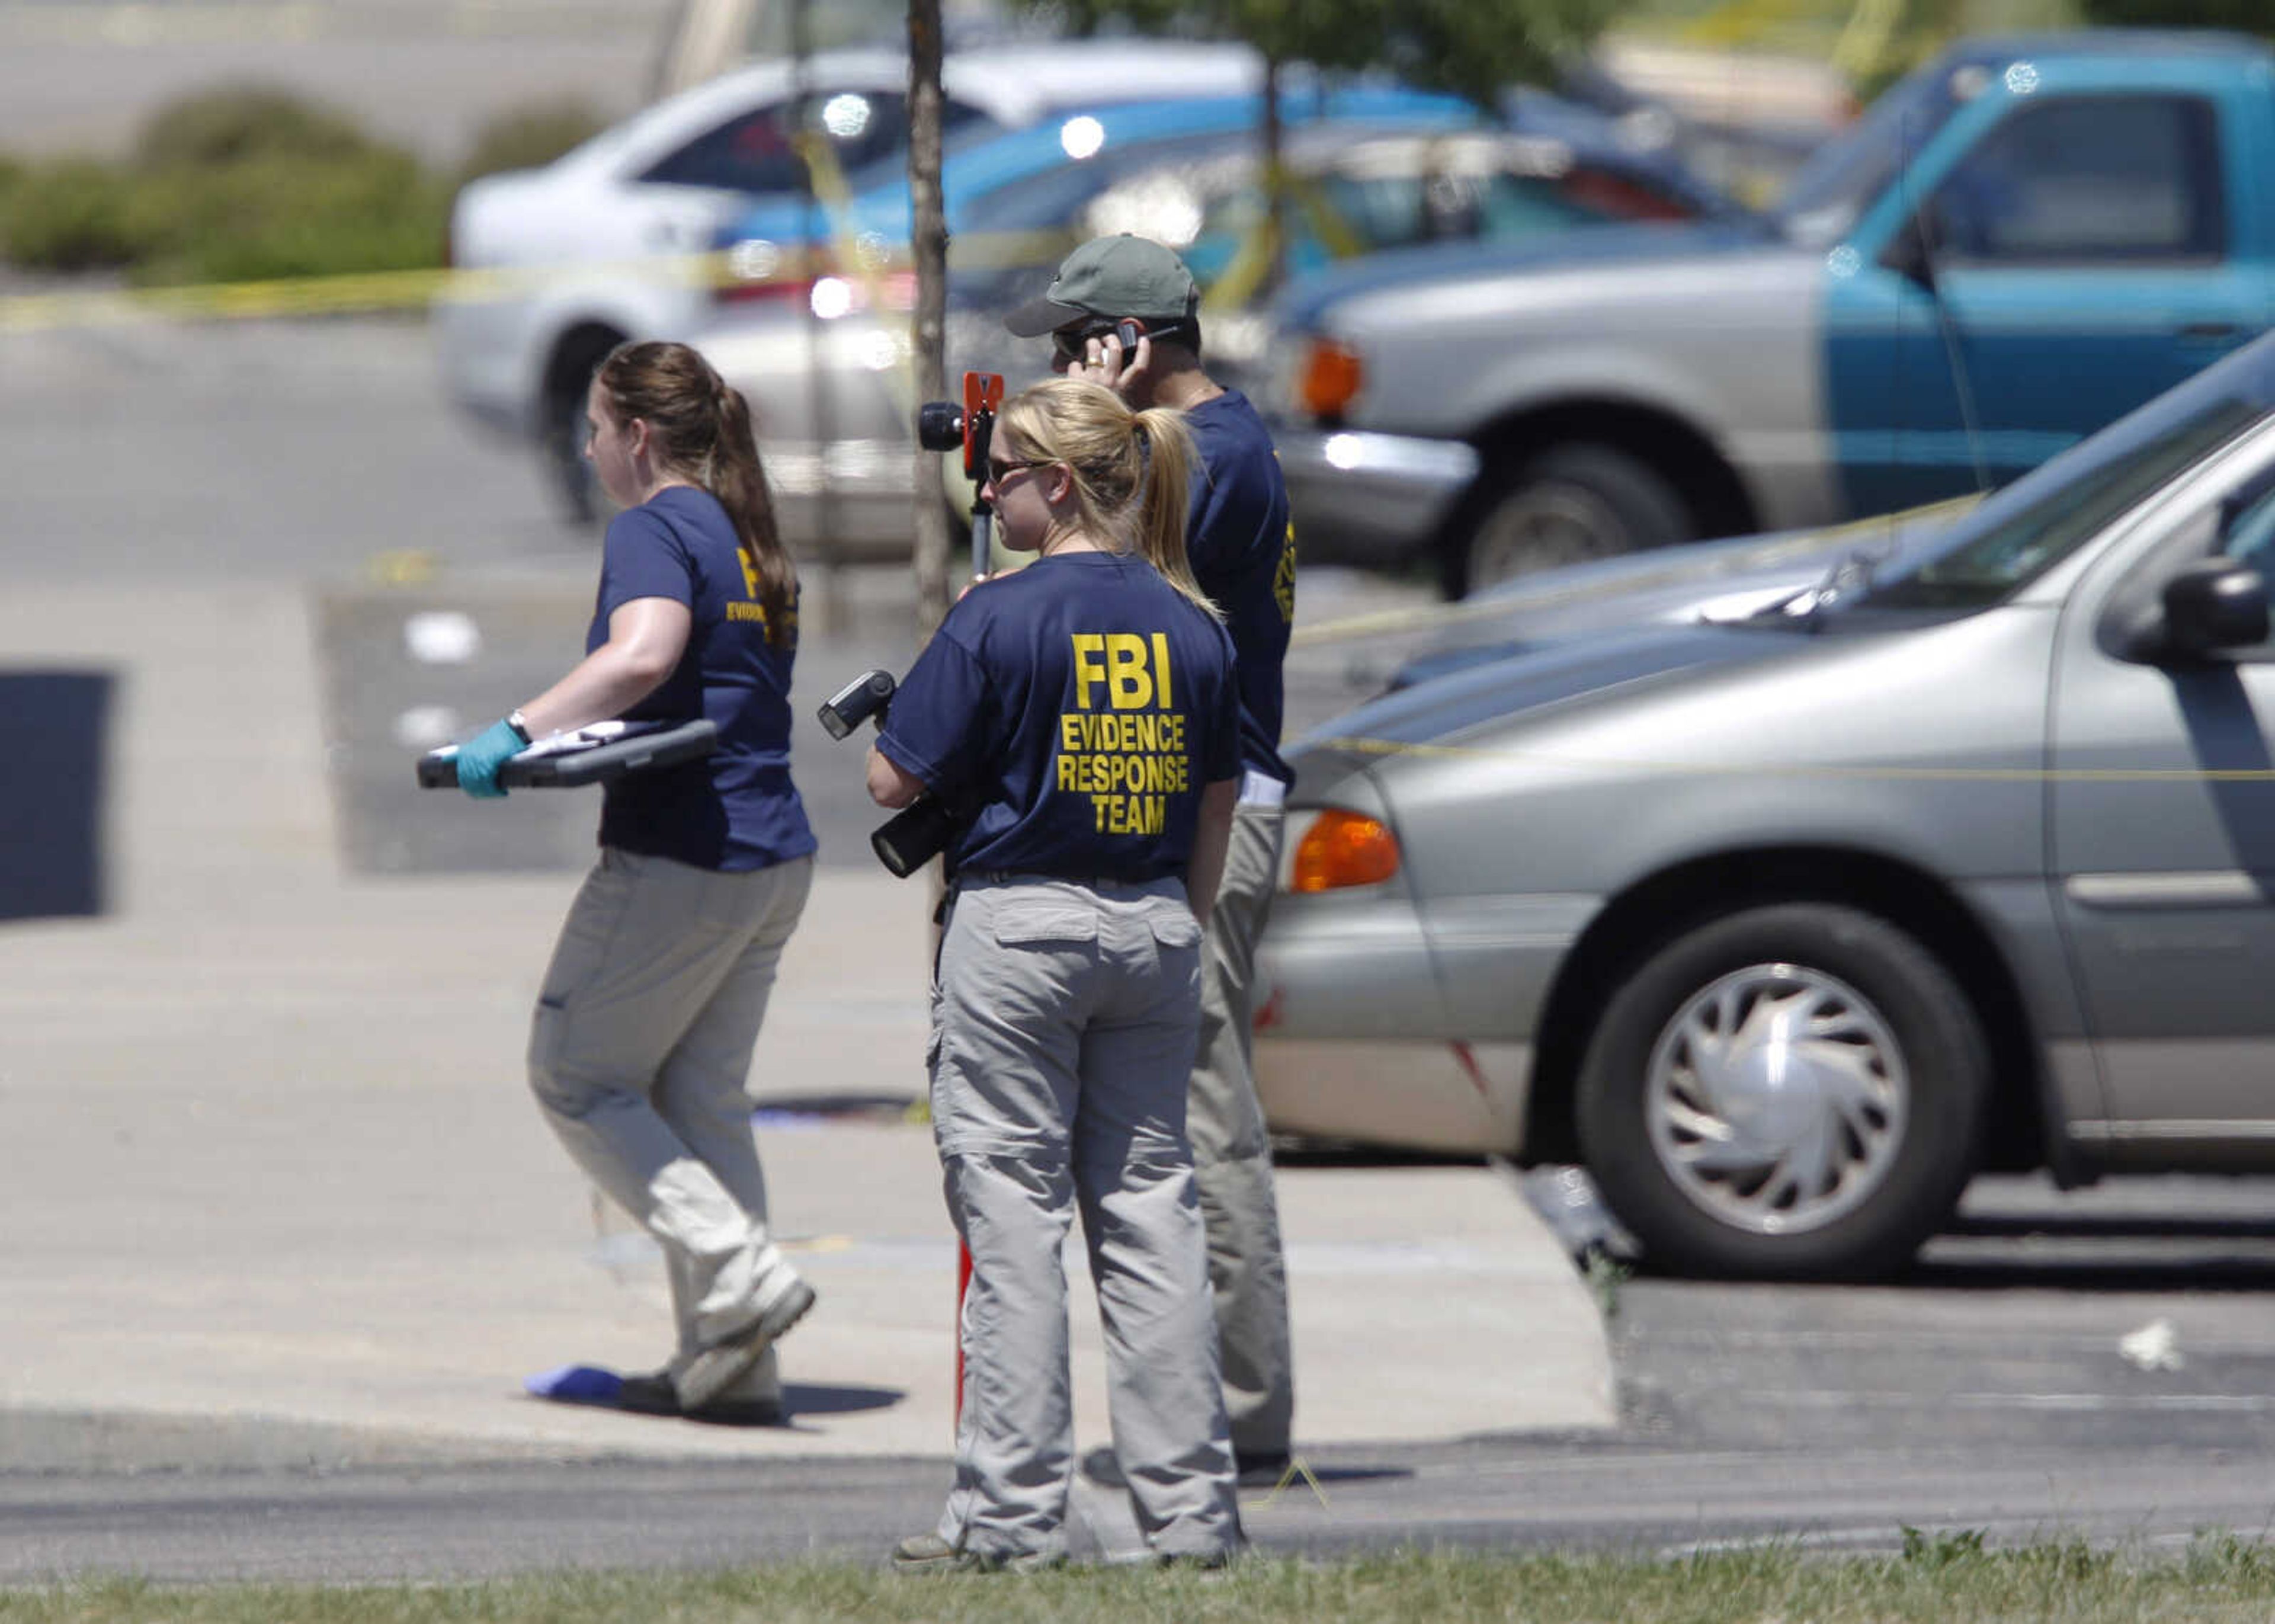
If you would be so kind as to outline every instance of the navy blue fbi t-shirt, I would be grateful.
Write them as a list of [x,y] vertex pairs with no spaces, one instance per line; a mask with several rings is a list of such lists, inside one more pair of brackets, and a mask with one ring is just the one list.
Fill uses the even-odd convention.
[[672,767],[630,774],[606,784],[601,843],[715,871],[750,871],[812,853],[817,845],[789,770],[791,675],[796,643],[795,605],[784,646],[772,646],[756,581],[726,510],[708,491],[673,486],[614,518],[608,527],[596,610],[587,638],[587,653],[606,643],[610,616],[638,598],[665,598],[687,605],[692,616],[688,645],[676,668],[660,687],[625,714],[625,719],[681,721],[706,716],[719,727],[719,747],[707,758]]
[[1282,665],[1292,627],[1296,570],[1296,537],[1285,484],[1268,430],[1245,396],[1229,390],[1187,410],[1184,415],[1199,454],[1189,504],[1187,545],[1190,567],[1201,589],[1222,609],[1236,649],[1242,714],[1243,766],[1291,783],[1295,775],[1277,753],[1284,714]]
[[1204,786],[1239,776],[1238,714],[1229,642],[1222,628],[1175,590],[1143,559],[1093,552],[1050,555],[968,593],[951,610],[897,691],[877,748],[958,811],[976,812],[949,853],[950,871],[994,871],[1138,882],[1183,874],[1190,856]]

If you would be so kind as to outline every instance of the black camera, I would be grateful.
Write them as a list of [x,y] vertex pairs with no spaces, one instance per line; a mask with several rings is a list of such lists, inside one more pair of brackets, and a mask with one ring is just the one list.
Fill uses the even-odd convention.
[[[897,878],[908,877],[945,850],[957,829],[959,820],[941,802],[927,793],[898,812],[872,834],[872,847],[882,865]],[[843,740],[865,721],[873,719],[881,729],[898,684],[891,673],[880,668],[865,671],[821,705],[818,718],[833,738]]]
[[820,706],[817,716],[834,740],[843,740],[871,716],[882,718],[897,687],[893,674],[882,669],[872,669],[861,675]]
[[927,793],[901,810],[871,834],[872,849],[882,865],[896,878],[907,878],[945,850],[956,834],[960,821],[945,804]]
[[995,414],[1004,395],[1001,375],[970,372],[964,373],[963,402],[926,402],[918,408],[918,439],[925,450],[942,452],[962,449],[964,475],[976,486],[986,480],[988,453]]

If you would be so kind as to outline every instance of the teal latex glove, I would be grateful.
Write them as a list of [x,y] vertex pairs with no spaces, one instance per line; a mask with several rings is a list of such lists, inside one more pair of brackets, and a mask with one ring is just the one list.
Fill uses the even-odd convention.
[[507,760],[527,746],[530,741],[510,720],[501,719],[475,738],[461,746],[456,758],[458,786],[469,796],[477,798],[503,798],[508,792],[497,781],[499,770]]

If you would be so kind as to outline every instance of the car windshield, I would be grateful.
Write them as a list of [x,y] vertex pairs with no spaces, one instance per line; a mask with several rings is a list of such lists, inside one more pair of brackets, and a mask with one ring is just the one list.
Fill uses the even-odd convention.
[[1818,149],[1795,176],[1774,214],[1788,235],[1811,245],[1831,245],[1845,235],[1903,165],[1917,155],[1980,81],[1984,70],[1977,64],[1931,64],[1915,72],[1878,98],[1851,132]]
[[2275,344],[2266,341],[2164,397],[1999,493],[1954,528],[1946,545],[1910,568],[1876,583],[1858,601],[1873,608],[1973,609],[1999,601],[2061,561],[2160,487],[2275,409]]

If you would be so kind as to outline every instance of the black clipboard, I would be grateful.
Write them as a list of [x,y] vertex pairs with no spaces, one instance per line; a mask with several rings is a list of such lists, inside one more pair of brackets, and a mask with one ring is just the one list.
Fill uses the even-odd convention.
[[[497,780],[506,789],[569,789],[611,780],[629,773],[675,766],[707,756],[716,749],[718,729],[714,721],[701,719],[681,723],[647,722],[603,723],[577,733],[542,739],[503,763]],[[421,789],[457,788],[457,746],[447,746],[419,757],[417,779]]]

